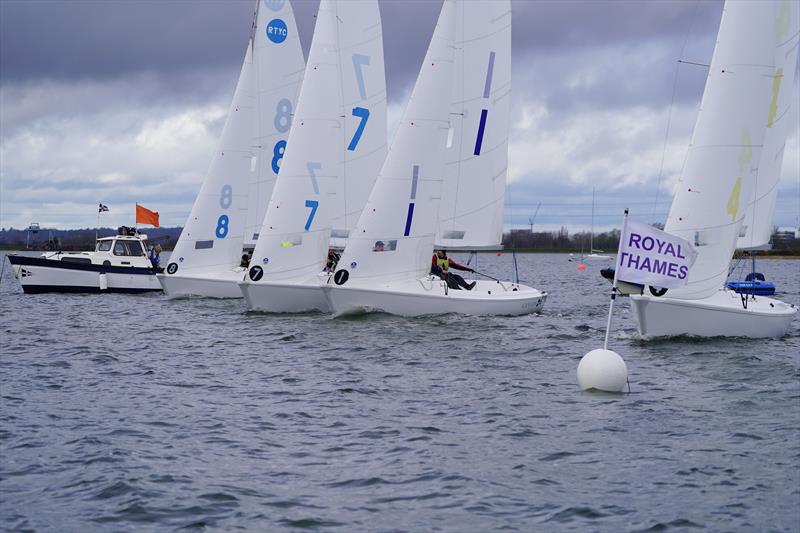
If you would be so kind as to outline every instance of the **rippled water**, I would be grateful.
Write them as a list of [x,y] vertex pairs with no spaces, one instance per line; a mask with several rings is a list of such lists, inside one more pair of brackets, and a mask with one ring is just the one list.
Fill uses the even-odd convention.
[[[574,375],[580,356],[603,343],[608,287],[595,263],[582,273],[562,255],[520,255],[521,278],[552,293],[542,315],[508,318],[449,317],[405,319],[380,314],[335,320],[323,315],[273,316],[245,312],[242,301],[169,300],[159,295],[23,295],[6,264],[0,287],[0,387],[0,527],[7,530],[80,531],[210,529],[358,531],[621,530],[800,530],[800,321],[795,320],[790,337],[776,340],[737,339],[638,341],[627,301],[618,307],[611,344],[628,361],[633,393],[622,396],[579,393]],[[780,298],[800,304],[800,262],[763,260],[761,268],[784,291]],[[511,258],[482,255],[480,267],[490,274],[509,276]]]

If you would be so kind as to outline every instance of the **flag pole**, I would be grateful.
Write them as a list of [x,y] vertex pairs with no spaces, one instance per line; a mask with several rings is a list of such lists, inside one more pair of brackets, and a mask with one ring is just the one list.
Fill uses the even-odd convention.
[[617,279],[620,267],[620,251],[622,248],[623,244],[622,240],[626,234],[628,215],[628,210],[627,207],[624,211],[624,217],[622,229],[618,246],[617,257],[612,285],[610,303],[603,349],[607,351],[614,303],[617,294],[618,278]]

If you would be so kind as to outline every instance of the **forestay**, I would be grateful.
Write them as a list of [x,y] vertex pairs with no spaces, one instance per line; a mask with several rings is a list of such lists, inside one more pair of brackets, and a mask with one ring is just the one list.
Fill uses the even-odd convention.
[[262,200],[264,207],[259,209],[258,199],[269,194],[281,159],[274,159],[272,153],[281,154],[291,123],[291,117],[304,63],[290,3],[282,0],[261,0],[258,5],[253,30],[227,119],[222,132],[219,146],[173,253],[166,273],[192,276],[191,273],[225,271],[238,266],[244,243],[252,240],[253,228],[246,225],[249,217],[255,217],[266,208],[266,199]]
[[773,229],[773,218],[780,179],[786,139],[798,124],[792,122],[791,108],[795,97],[793,89],[798,51],[800,44],[800,4],[787,0],[773,2],[775,68],[765,137],[755,182],[754,195],[745,212],[745,216],[737,247],[743,249],[758,249],[768,247]]
[[361,279],[399,280],[419,278],[429,273],[444,175],[444,155],[449,122],[449,105],[452,81],[455,8],[453,1],[445,0],[437,25],[410,99],[399,125],[390,150],[358,222],[349,239],[337,272],[336,281]]
[[440,208],[439,227],[436,238],[437,245],[451,249],[475,250],[501,247],[505,192],[508,161],[508,142],[511,83],[511,0],[477,0],[457,3],[456,10],[453,87],[450,111],[451,131],[448,135],[446,176]]
[[723,284],[744,216],[745,209],[752,195],[755,175],[766,128],[774,76],[774,50],[773,13],[769,3],[758,1],[726,2],[699,114],[685,164],[665,227],[666,231],[692,242],[698,251],[698,258],[689,275],[689,282],[686,287],[671,290],[671,297],[689,299],[705,298],[715,293]]
[[314,279],[324,268],[331,236],[346,237],[360,213],[386,154],[386,102],[380,13],[376,0],[321,0],[304,81],[281,170],[261,229],[252,264],[251,280],[274,281],[292,279]]

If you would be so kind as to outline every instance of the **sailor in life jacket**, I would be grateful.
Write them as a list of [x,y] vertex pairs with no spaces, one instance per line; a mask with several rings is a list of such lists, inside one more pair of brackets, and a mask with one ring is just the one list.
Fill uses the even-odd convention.
[[470,290],[475,286],[476,282],[467,283],[464,278],[459,275],[449,272],[449,268],[470,272],[474,272],[474,270],[458,263],[447,257],[446,252],[440,249],[436,251],[432,257],[431,274],[435,275],[445,281],[450,289],[458,290],[462,289]]

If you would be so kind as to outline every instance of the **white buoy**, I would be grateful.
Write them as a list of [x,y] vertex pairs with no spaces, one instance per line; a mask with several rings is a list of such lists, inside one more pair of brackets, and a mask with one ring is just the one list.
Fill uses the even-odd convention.
[[627,380],[628,375],[626,363],[617,352],[605,349],[594,349],[582,357],[577,369],[577,379],[581,390],[593,389],[610,392],[622,392]]

